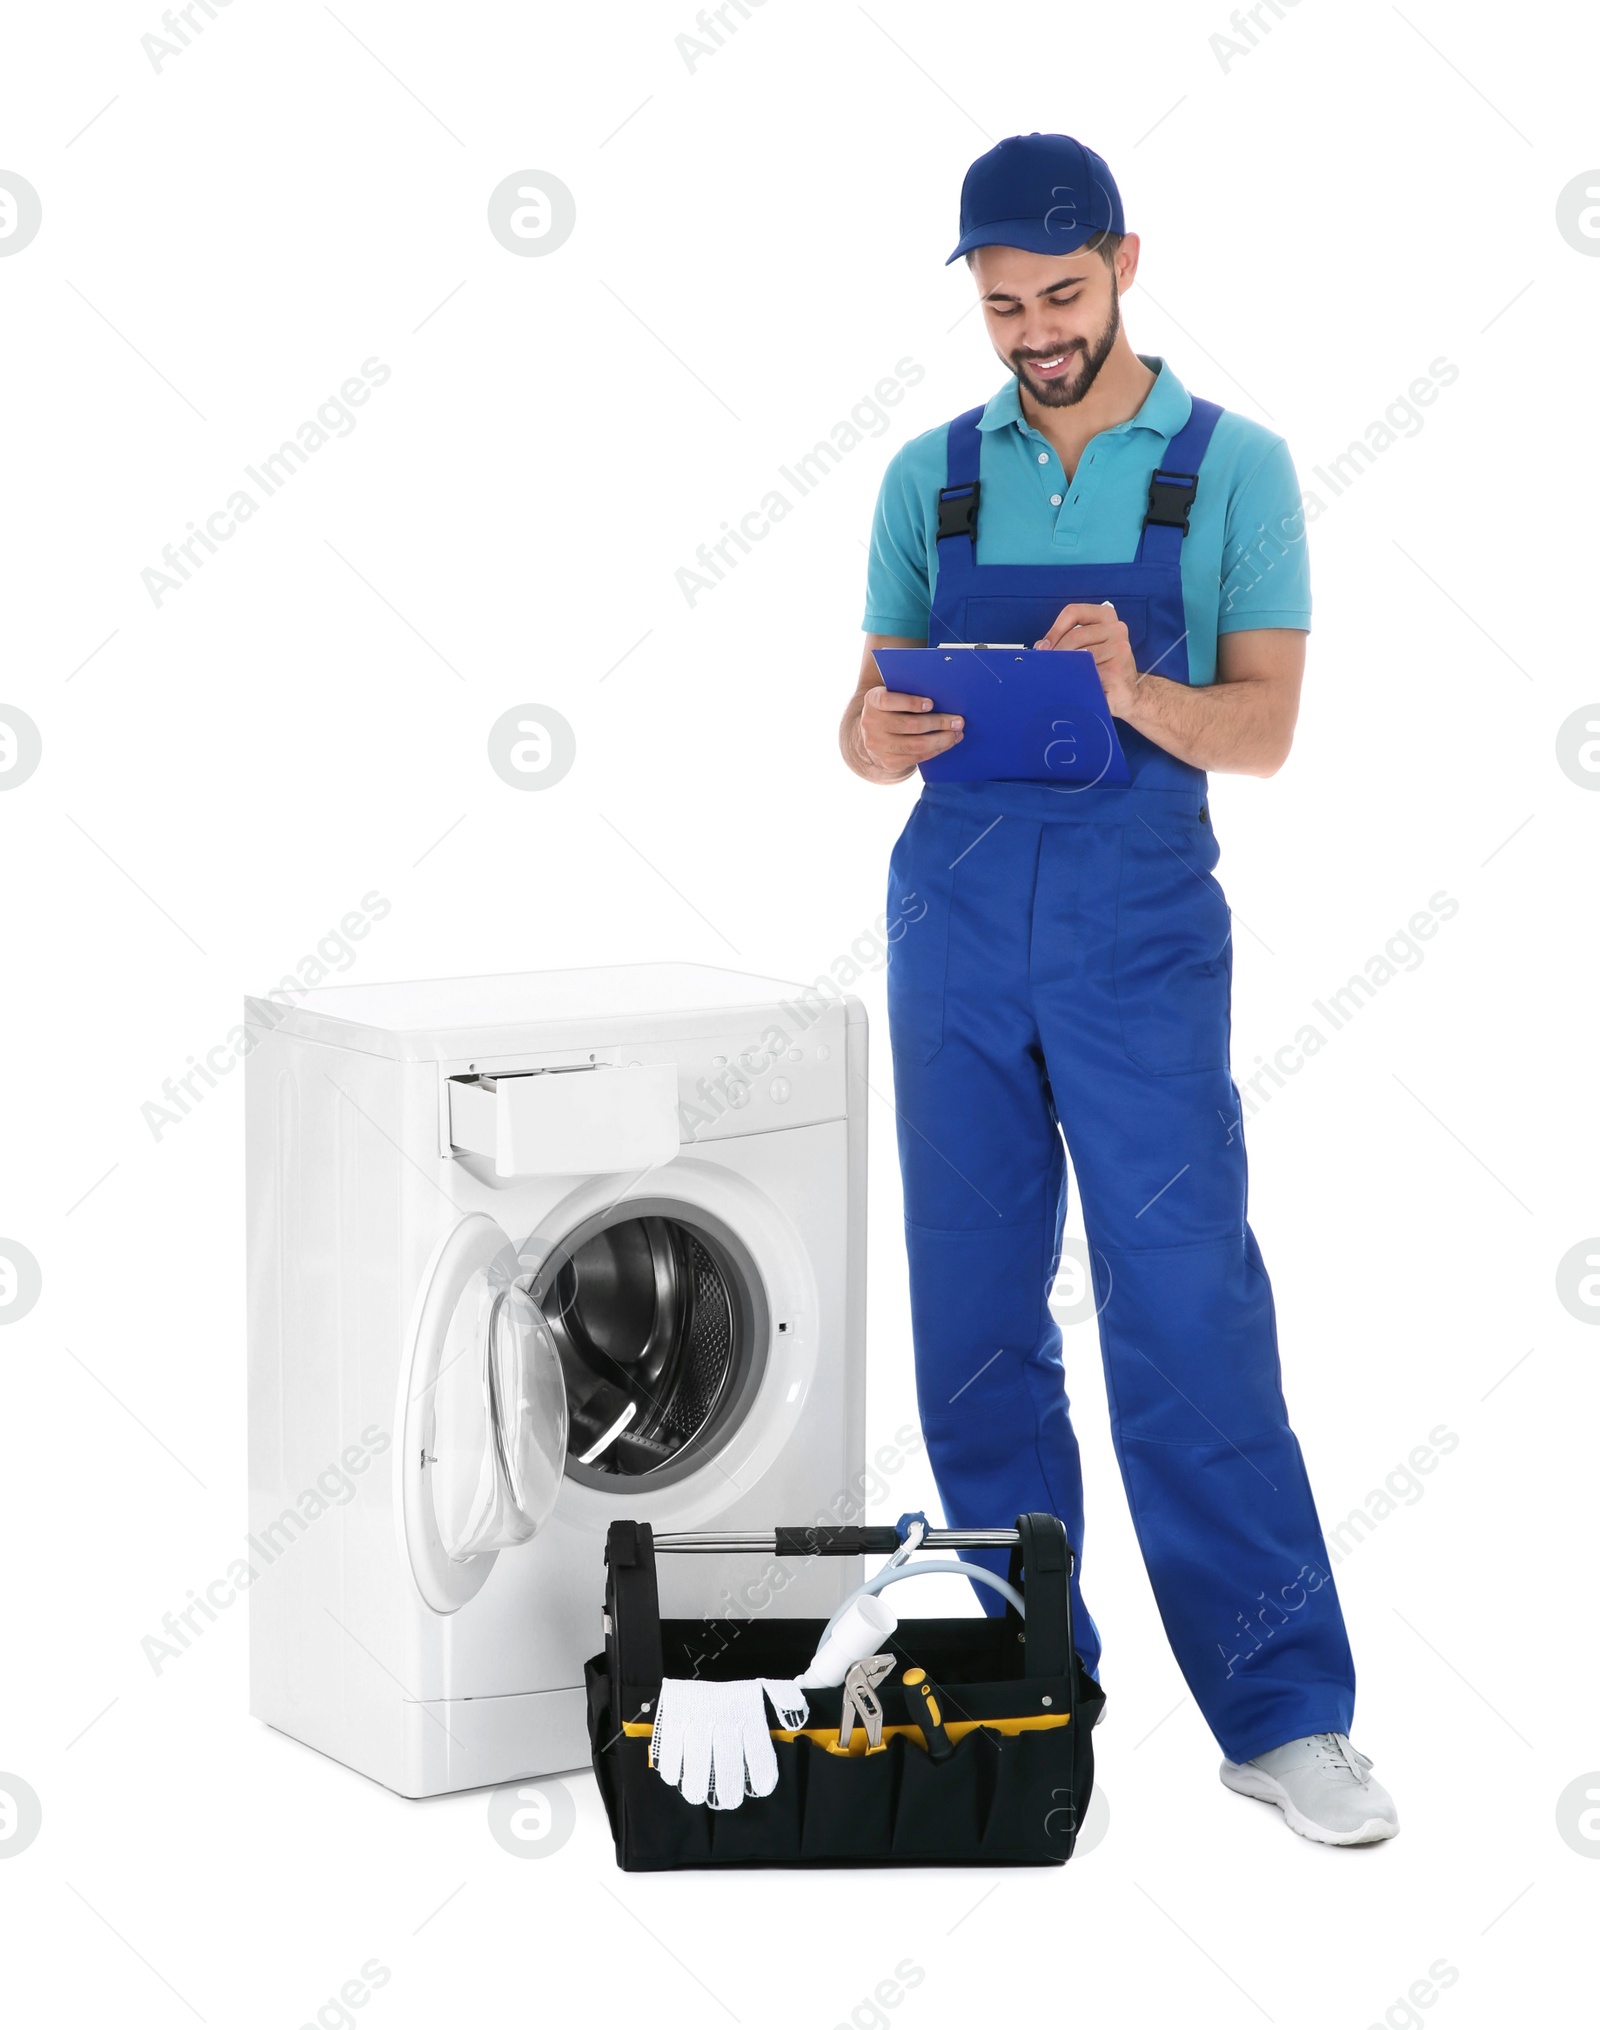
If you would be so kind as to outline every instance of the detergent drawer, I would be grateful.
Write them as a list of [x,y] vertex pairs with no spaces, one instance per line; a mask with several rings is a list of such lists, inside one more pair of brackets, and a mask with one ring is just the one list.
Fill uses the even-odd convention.
[[448,1080],[451,1148],[489,1158],[499,1178],[635,1172],[673,1160],[679,1147],[677,1070],[673,1063],[550,1068],[527,1073],[458,1077]]

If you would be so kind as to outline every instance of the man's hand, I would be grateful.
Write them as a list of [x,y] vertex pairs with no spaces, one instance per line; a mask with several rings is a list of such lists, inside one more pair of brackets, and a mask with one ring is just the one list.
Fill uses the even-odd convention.
[[1177,758],[1202,769],[1271,776],[1288,758],[1296,723],[1306,651],[1306,632],[1287,629],[1241,630],[1219,636],[1215,682],[1196,687],[1137,669],[1125,625],[1110,606],[1080,603],[1066,605],[1036,647],[1087,649],[1093,656],[1111,712]]
[[876,647],[926,645],[919,641],[868,635],[857,691],[848,706],[840,732],[841,748],[848,765],[867,780],[888,783],[907,779],[920,763],[956,745],[964,735],[961,717],[934,712],[931,699],[886,690],[872,654]]
[[1112,715],[1132,722],[1133,702],[1141,679],[1130,647],[1128,630],[1111,605],[1076,602],[1064,607],[1046,635],[1033,645],[1039,649],[1083,649],[1092,654]]
[[860,724],[861,745],[869,758],[885,773],[908,774],[912,768],[960,742],[965,724],[960,717],[934,713],[932,699],[891,691],[881,684],[864,694]]

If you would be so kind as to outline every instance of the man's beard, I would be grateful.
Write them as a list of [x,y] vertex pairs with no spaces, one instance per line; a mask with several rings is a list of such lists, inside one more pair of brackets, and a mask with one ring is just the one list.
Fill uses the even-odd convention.
[[[1109,321],[1101,334],[1091,343],[1075,340],[1067,353],[1082,355],[1077,368],[1051,380],[1036,380],[1025,371],[1029,362],[1013,354],[1010,362],[1019,381],[1036,403],[1042,406],[1066,407],[1076,405],[1088,394],[1112,349],[1120,328],[1120,312],[1117,294],[1113,291]],[[1052,357],[1047,353],[1035,352],[1032,357]]]

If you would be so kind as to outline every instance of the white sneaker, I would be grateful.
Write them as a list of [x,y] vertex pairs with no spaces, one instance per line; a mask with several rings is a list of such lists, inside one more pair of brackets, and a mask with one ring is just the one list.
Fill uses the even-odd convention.
[[1235,1791],[1279,1806],[1292,1830],[1314,1841],[1339,1845],[1372,1843],[1393,1837],[1399,1830],[1396,1808],[1386,1790],[1371,1778],[1372,1760],[1354,1749],[1346,1735],[1323,1733],[1288,1742],[1241,1765],[1224,1759],[1219,1770],[1223,1783]]

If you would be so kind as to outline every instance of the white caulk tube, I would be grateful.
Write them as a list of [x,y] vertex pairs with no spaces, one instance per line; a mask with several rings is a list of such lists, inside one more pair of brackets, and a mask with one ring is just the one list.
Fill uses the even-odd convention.
[[813,1661],[797,1681],[802,1687],[819,1688],[841,1686],[851,1665],[879,1652],[898,1626],[896,1615],[875,1595],[863,1593],[853,1599],[826,1633]]

